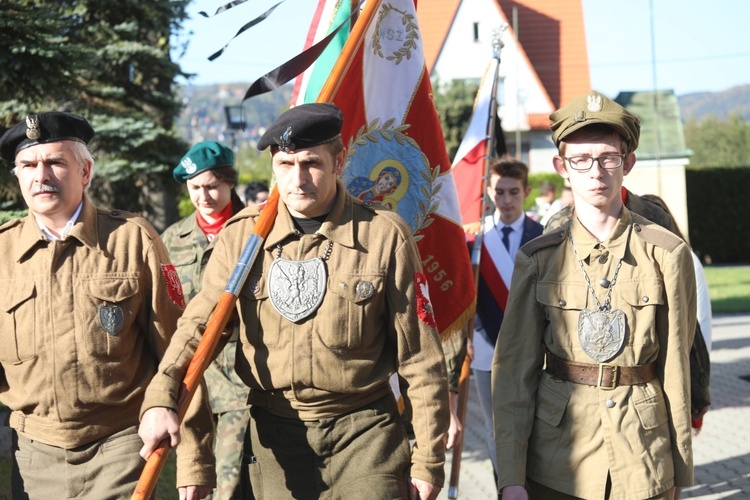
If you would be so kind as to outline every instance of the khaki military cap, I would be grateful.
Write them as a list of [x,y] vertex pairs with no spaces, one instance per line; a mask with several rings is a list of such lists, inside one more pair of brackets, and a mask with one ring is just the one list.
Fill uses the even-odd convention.
[[556,111],[550,115],[553,142],[558,147],[566,137],[583,128],[595,124],[602,124],[611,126],[619,132],[628,144],[628,152],[633,152],[638,146],[640,131],[640,122],[639,118],[619,104],[597,92],[593,91],[587,94],[574,98],[568,105]]

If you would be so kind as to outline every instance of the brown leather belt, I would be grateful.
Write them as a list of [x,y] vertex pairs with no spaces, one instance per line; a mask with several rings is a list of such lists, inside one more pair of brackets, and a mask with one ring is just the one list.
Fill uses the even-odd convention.
[[545,371],[556,378],[579,384],[594,386],[603,389],[610,390],[620,386],[628,386],[644,384],[656,378],[656,369],[654,361],[648,365],[632,366],[619,366],[608,364],[593,364],[564,360],[547,352]]

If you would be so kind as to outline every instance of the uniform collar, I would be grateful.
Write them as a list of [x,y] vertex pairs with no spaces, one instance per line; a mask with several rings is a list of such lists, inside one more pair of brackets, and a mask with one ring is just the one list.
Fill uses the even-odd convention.
[[[346,247],[354,248],[354,224],[350,223],[354,221],[354,201],[341,182],[337,180],[337,189],[336,198],[330,212],[320,228],[316,233],[334,242]],[[279,197],[278,204],[278,213],[274,225],[266,239],[264,249],[270,250],[289,236],[298,232],[295,227],[291,215],[283,201]]]
[[[632,226],[632,213],[623,205],[621,214],[616,224],[605,241],[601,242],[602,246],[617,259],[623,258],[628,248],[628,242]],[[569,229],[574,240],[577,253],[581,260],[587,260],[599,242],[581,223],[573,210],[573,216],[569,223]]]
[[[98,240],[97,208],[91,203],[88,197],[84,194],[83,199],[83,203],[79,217],[68,234],[68,238],[75,238],[85,245],[91,247],[97,246]],[[49,241],[38,225],[36,219],[33,214],[29,213],[22,229],[20,239],[16,261],[20,261],[24,256],[38,245]]]

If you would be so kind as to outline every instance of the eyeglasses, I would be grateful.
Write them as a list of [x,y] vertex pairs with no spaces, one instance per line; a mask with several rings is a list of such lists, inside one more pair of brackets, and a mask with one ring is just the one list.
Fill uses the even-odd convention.
[[626,154],[608,154],[597,157],[584,156],[564,157],[562,158],[567,161],[572,169],[583,172],[588,171],[593,167],[594,162],[598,162],[601,167],[607,170],[614,170],[621,167]]

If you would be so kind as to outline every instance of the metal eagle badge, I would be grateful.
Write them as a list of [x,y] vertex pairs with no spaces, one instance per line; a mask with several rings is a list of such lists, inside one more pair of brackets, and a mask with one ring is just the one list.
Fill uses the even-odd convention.
[[317,258],[301,261],[296,261],[280,258],[275,259],[272,263],[269,271],[268,290],[270,300],[275,309],[284,317],[290,321],[297,322],[308,317],[316,311],[322,302],[325,293],[327,276],[324,259],[318,256]]
[[124,314],[122,308],[118,305],[114,305],[110,306],[100,306],[98,314],[100,323],[106,332],[111,335],[116,336],[122,328],[124,324]]
[[580,311],[578,322],[578,333],[580,346],[587,355],[599,363],[604,363],[614,358],[624,346],[626,321],[624,313],[620,309],[595,311],[585,308]]

